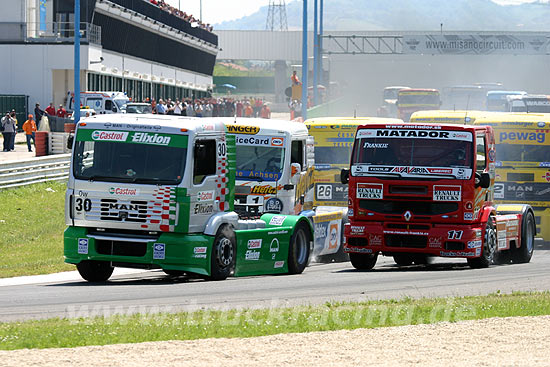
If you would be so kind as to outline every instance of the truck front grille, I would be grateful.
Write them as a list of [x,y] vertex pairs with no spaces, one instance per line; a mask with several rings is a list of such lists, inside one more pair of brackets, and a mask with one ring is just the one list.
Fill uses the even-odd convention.
[[145,243],[120,241],[112,240],[96,240],[95,243],[97,253],[104,255],[129,256],[137,257],[141,257],[145,256],[147,248],[147,244]]
[[101,199],[100,206],[100,220],[111,221],[119,221],[143,223],[147,222],[148,202],[146,201],[120,201],[116,199]]
[[409,248],[427,248],[427,236],[407,235],[399,235],[389,234],[384,236],[385,242],[386,247]]
[[400,215],[409,210],[414,215],[438,215],[456,212],[458,209],[458,203],[423,201],[415,201],[381,200],[372,200],[364,199],[359,201],[359,207],[362,209],[382,214],[396,215]]

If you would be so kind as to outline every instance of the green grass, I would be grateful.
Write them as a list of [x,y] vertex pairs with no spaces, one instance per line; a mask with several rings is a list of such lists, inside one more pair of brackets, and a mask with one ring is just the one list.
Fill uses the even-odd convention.
[[[75,269],[74,266],[63,263],[63,232],[65,228],[64,215],[64,199],[66,183],[56,182],[48,182],[17,188],[0,190],[0,278],[27,275],[43,274]],[[56,192],[47,191],[48,187]]]
[[[451,322],[496,317],[550,315],[550,292],[534,293],[493,294],[485,296],[453,298],[388,300],[357,303],[329,303],[319,306],[310,306],[254,310],[204,311],[191,312],[124,315],[129,309],[105,308],[91,309],[83,308],[68,310],[66,318],[0,324],[0,349],[69,347],[168,340],[185,340],[227,337],[252,337],[272,334],[382,327],[447,321]],[[155,308],[145,309],[136,310],[154,312]],[[73,317],[95,315],[96,317]],[[114,315],[117,311],[123,315]]]

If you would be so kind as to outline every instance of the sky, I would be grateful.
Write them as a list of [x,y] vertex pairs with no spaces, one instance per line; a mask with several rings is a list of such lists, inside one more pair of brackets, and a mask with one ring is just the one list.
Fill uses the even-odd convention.
[[[267,6],[269,4],[269,0],[164,0],[168,3],[177,8],[181,2],[181,10],[192,14],[198,18],[200,13],[200,5],[202,1],[203,22],[213,24],[236,19],[253,14],[263,6]],[[286,0],[287,4],[292,1]]]
[[[173,6],[178,7],[181,3],[181,10],[192,14],[196,17],[199,17],[200,13],[201,1],[202,3],[202,13],[203,17],[202,21],[206,23],[214,24],[237,19],[254,13],[259,10],[262,6],[267,6],[270,0],[164,0]],[[535,1],[533,0],[492,0],[493,2],[504,5],[513,5]],[[286,0],[287,4],[296,0]]]

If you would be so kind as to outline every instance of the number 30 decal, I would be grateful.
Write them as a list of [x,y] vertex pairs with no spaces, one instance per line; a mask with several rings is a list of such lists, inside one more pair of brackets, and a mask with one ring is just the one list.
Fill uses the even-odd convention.
[[92,204],[90,199],[86,199],[78,198],[75,201],[75,209],[78,213],[79,212],[83,210],[87,212],[91,210]]
[[219,142],[217,146],[217,152],[218,156],[223,157],[227,156],[226,155],[226,146],[225,142]]

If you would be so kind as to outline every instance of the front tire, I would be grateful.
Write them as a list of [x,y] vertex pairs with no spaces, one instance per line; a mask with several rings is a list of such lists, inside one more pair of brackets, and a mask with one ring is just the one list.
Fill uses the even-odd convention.
[[288,262],[288,266],[289,274],[299,274],[303,272],[309,261],[310,250],[311,232],[308,225],[304,222],[298,223],[289,243]]
[[514,248],[512,252],[512,263],[529,263],[532,257],[534,251],[535,233],[536,233],[535,226],[535,219],[533,214],[530,210],[522,217],[521,232],[521,246],[518,248]]
[[495,226],[493,222],[493,218],[489,217],[485,230],[485,234],[482,246],[482,252],[480,257],[467,259],[468,264],[472,268],[487,268],[493,263],[496,251],[497,251],[497,240]]
[[83,279],[87,280],[89,282],[103,282],[109,279],[112,274],[115,268],[111,266],[109,262],[105,261],[99,261],[85,260],[77,264],[77,269]]
[[358,270],[371,270],[375,265],[378,257],[378,253],[374,254],[351,253],[349,253],[350,261],[353,267]]
[[207,278],[210,280],[225,280],[231,273],[234,269],[236,256],[236,237],[235,233],[230,226],[226,225],[220,228],[217,233],[212,247],[211,258],[211,275]]

